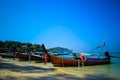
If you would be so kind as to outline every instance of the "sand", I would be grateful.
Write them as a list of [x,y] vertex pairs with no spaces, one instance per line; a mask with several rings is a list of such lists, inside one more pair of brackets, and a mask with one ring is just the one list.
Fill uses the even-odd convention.
[[45,66],[44,63],[37,63],[33,62],[29,63],[28,61],[21,61],[9,59],[6,59],[0,58],[0,80],[78,80],[82,79],[83,80],[84,78],[85,77],[80,77],[83,75],[79,76],[81,75],[78,76],[67,72],[62,70],[59,68],[53,67],[51,63],[47,63]]

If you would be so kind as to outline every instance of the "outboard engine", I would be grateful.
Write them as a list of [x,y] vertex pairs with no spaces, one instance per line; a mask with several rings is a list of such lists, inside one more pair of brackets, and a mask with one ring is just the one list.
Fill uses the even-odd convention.
[[105,57],[110,59],[110,55],[108,51],[105,52]]

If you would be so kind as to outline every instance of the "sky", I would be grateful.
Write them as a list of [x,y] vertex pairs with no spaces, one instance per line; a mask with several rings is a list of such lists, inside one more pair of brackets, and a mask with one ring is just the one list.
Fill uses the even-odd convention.
[[105,42],[106,44],[107,45],[103,48],[110,51],[120,51],[120,0],[0,0],[0,40],[4,41],[7,40],[11,40],[23,42],[29,42],[35,44],[45,44],[46,48],[59,47],[64,47],[70,49],[74,51],[82,52],[86,51],[90,51],[101,45]]

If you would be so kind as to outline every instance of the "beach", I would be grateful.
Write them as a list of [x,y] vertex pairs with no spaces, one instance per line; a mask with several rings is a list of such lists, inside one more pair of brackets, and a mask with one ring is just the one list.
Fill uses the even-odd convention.
[[43,63],[35,63],[35,61],[32,61],[31,63],[28,61],[22,61],[5,58],[1,58],[0,56],[0,80],[118,80],[120,79],[119,76],[119,66],[114,69],[113,66],[114,65],[118,66],[115,64],[95,66],[78,67],[52,67],[54,66],[50,63],[47,63],[46,65]]
[[79,80],[80,78],[81,77],[77,77],[73,75],[66,73],[65,72],[65,71],[60,70],[51,66],[51,63],[47,63],[45,66],[44,63],[38,63],[32,62],[30,63],[27,61],[28,62],[24,61],[17,61],[10,59],[6,59],[0,58],[0,80],[68,80],[66,79],[73,80]]

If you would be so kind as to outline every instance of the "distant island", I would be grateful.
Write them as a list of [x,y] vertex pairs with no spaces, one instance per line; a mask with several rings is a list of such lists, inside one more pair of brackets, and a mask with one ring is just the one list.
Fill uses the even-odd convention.
[[49,51],[54,53],[65,52],[71,52],[73,51],[66,48],[58,47],[53,47],[55,48],[50,48]]
[[[31,52],[43,52],[42,45],[38,44],[34,44],[27,42],[28,43],[16,41],[5,40],[7,41],[1,41],[0,39],[0,53],[4,53],[13,52],[17,52],[22,53],[27,52],[26,48],[27,46],[27,49]],[[47,49],[48,51],[57,53],[60,52],[71,52],[73,51],[66,48],[59,47],[55,47],[53,48]]]

